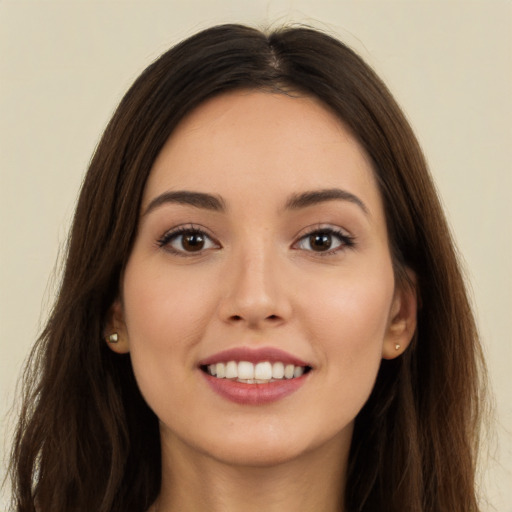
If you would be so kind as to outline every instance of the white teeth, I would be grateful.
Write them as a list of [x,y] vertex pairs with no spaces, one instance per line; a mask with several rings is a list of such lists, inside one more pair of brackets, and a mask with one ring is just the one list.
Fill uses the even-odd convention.
[[249,362],[243,361],[242,361],[238,363],[238,376],[237,374],[238,379],[251,380],[255,379],[255,369],[253,364]]
[[272,367],[272,378],[277,379],[282,379],[284,376],[284,364],[280,362],[275,362]]
[[285,366],[284,372],[284,376],[286,379],[290,379],[293,378],[294,374],[294,365],[290,364],[289,364]]
[[219,378],[223,378],[226,376],[225,371],[225,367],[224,363],[218,363],[214,366],[216,366],[216,377]]
[[238,376],[238,366],[236,362],[234,361],[229,361],[226,365],[226,372],[225,377],[228,379],[237,378]]
[[271,363],[267,361],[260,362],[255,365],[251,362],[243,361],[238,362],[234,361],[227,361],[229,362],[212,364],[208,365],[206,369],[209,374],[218,378],[224,378],[231,379],[250,384],[263,384],[277,380],[297,378],[303,375],[305,371],[305,367],[279,362]]
[[272,377],[272,366],[270,362],[260,362],[255,366],[254,377],[255,379],[260,380],[270,380]]
[[293,377],[296,378],[297,378],[303,375],[304,371],[304,368],[299,366],[297,366],[294,368]]

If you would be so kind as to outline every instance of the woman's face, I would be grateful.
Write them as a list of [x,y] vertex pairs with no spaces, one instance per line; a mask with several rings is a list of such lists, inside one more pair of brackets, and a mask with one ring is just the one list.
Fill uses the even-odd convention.
[[225,94],[203,104],[182,121],[164,147],[154,165],[144,193],[137,237],[123,277],[121,299],[113,305],[113,327],[120,332],[121,342],[113,349],[130,352],[137,381],[145,400],[160,419],[162,443],[171,450],[184,450],[236,464],[270,464],[291,459],[325,446],[342,449],[350,443],[353,421],[371,392],[382,357],[392,358],[404,349],[413,331],[414,296],[396,288],[390,255],[383,207],[369,160],[356,141],[332,113],[313,98],[244,91]]

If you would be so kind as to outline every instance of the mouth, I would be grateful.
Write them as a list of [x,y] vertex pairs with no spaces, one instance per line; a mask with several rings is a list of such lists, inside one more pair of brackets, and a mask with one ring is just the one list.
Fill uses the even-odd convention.
[[198,367],[210,388],[221,397],[237,404],[254,406],[272,403],[293,395],[309,381],[309,373],[313,371],[313,366],[289,353],[273,347],[262,347],[258,348],[244,347],[239,347],[223,351],[200,361]]
[[200,368],[206,374],[217,379],[226,379],[246,384],[267,384],[275,382],[297,379],[310,372],[312,368],[307,365],[301,365],[283,362],[284,361],[262,361],[255,363],[248,361],[242,361],[231,360],[205,365],[201,365]]

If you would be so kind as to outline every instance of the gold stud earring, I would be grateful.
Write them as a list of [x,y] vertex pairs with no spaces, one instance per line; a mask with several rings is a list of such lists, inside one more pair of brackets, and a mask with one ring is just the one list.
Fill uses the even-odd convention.
[[107,342],[113,344],[118,343],[119,339],[119,337],[118,333],[111,333],[106,339]]
[[395,346],[395,350],[398,351],[401,347],[401,345],[400,344],[396,344]]

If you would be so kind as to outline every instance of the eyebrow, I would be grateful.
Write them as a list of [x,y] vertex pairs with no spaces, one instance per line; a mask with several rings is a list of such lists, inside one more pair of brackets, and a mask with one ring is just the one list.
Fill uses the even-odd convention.
[[203,209],[223,212],[225,209],[224,201],[219,197],[206,193],[187,191],[168,191],[154,198],[150,203],[143,214],[146,215],[155,209],[165,204],[171,203],[187,205]]
[[[224,201],[221,197],[206,193],[188,191],[169,191],[162,194],[153,199],[148,206],[143,214],[143,216],[148,214],[155,209],[165,204],[171,203],[187,205],[212,211],[223,212],[226,210]],[[347,191],[336,188],[311,191],[292,195],[285,204],[285,209],[294,210],[300,209],[319,204],[324,202],[336,200],[348,201],[360,207],[367,216],[370,213],[363,201],[355,195]]]
[[361,208],[365,214],[369,215],[369,210],[363,201],[355,195],[347,191],[336,188],[304,192],[293,195],[287,202],[285,206],[286,209],[294,210],[304,208],[328,201],[339,200],[351,202]]

